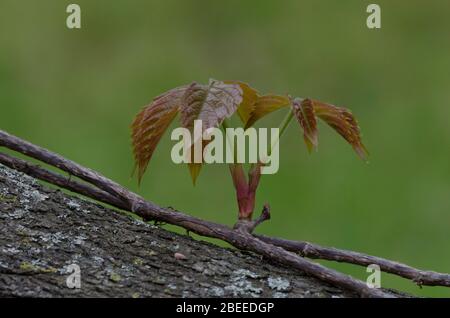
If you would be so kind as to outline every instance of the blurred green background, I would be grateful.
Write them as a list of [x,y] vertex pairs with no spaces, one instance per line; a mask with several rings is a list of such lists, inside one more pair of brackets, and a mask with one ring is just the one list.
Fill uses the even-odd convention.
[[[340,136],[321,123],[319,152],[308,155],[298,123],[293,122],[281,143],[279,174],[263,177],[257,198],[257,211],[266,200],[272,207],[272,219],[258,229],[262,233],[359,251],[401,261],[419,268],[450,272],[449,228],[450,223],[450,1],[376,1],[382,8],[382,29],[370,31],[366,26],[368,1],[290,1],[234,0],[220,1],[194,0],[135,1],[77,0],[82,10],[82,30],[70,30],[65,27],[67,1],[34,1],[0,0],[0,128],[65,156],[98,171],[163,206],[170,206],[199,217],[230,225],[234,223],[237,209],[231,181],[226,165],[205,166],[194,189],[186,166],[172,164],[169,151],[174,144],[167,133],[156,151],[140,189],[130,175],[133,167],[129,134],[129,126],[135,114],[155,96],[171,88],[194,81],[207,82],[210,77],[220,79],[237,79],[248,82],[261,91],[313,98],[349,107],[358,118],[371,155],[369,164],[363,163]],[[420,289],[408,281],[383,274],[382,285],[426,296],[450,296],[449,289],[425,287]],[[328,265],[363,279],[368,275],[364,268],[328,263]],[[259,122],[263,126],[276,126],[284,115],[282,111]]]

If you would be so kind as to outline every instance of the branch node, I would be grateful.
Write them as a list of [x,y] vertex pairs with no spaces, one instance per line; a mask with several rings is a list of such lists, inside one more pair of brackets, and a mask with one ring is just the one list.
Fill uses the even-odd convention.
[[252,221],[243,219],[238,221],[234,226],[233,229],[236,230],[240,230],[245,232],[251,234],[257,226],[271,218],[270,209],[270,204],[266,203],[263,208],[261,214],[257,219]]

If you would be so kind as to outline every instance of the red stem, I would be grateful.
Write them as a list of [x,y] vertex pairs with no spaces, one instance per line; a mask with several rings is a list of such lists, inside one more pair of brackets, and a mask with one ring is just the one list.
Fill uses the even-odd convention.
[[260,172],[261,164],[258,163],[251,166],[248,173],[248,181],[242,164],[234,164],[230,165],[230,171],[236,191],[237,200],[239,209],[239,220],[251,220],[254,211],[255,205],[256,191],[259,184],[260,178],[261,173]]

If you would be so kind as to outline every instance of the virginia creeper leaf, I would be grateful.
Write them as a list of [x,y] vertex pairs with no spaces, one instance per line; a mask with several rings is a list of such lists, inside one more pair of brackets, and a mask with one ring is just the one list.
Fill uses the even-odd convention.
[[302,100],[297,98],[292,101],[292,108],[295,116],[303,129],[304,133],[304,140],[310,152],[318,147],[318,136],[317,123],[314,111],[313,103],[310,99],[306,99]]
[[[182,126],[189,129],[193,132],[195,120],[202,120],[202,132],[213,127],[217,127],[222,123],[224,119],[231,117],[236,111],[238,107],[243,101],[243,91],[238,84],[226,84],[220,81],[210,80],[209,85],[203,85],[196,83],[190,84],[182,98],[181,105],[181,122]],[[201,168],[201,163],[192,163],[188,165],[194,185]],[[202,153],[206,145],[203,143]]]
[[155,149],[165,131],[178,113],[181,102],[181,98],[184,94],[187,87],[183,86],[169,91],[157,97],[136,116],[132,126],[132,139],[133,149],[136,167],[138,171],[138,179],[140,183]]
[[[191,145],[189,152],[190,154],[190,162],[188,163],[188,167],[191,177],[192,181],[194,185],[195,186],[197,178],[199,175],[202,167],[202,163],[197,163],[193,160],[195,159],[194,152],[194,145]],[[203,152],[205,148],[211,141],[212,140],[202,140],[201,152],[202,158],[202,162],[203,160]]]
[[191,177],[192,181],[194,185],[195,186],[198,175],[199,176],[201,168],[202,168],[202,164],[200,163],[196,163],[190,162],[192,163],[188,163],[188,167]]
[[244,125],[245,126],[254,110],[259,96],[257,90],[251,87],[247,84],[239,81],[224,81],[224,83],[229,84],[235,84],[239,85],[242,90],[243,94],[243,98],[241,103],[238,107],[237,111],[240,118]]
[[361,140],[361,133],[357,121],[353,115],[348,109],[320,102],[320,101],[312,100],[315,114],[334,129],[353,147],[356,152],[363,160],[367,160],[368,154],[367,150]]
[[203,130],[204,131],[212,127],[217,127],[222,123],[224,119],[231,117],[243,99],[242,97],[243,93],[239,85],[235,84],[226,84],[220,81],[210,80],[209,85],[203,85],[196,83],[191,84],[187,89],[182,99],[181,114],[181,120],[182,126],[189,129],[193,129],[195,120],[202,120]]
[[265,95],[259,97],[251,114],[250,117],[245,125],[245,129],[250,127],[258,120],[268,114],[279,109],[289,105],[290,101],[288,97],[276,95]]

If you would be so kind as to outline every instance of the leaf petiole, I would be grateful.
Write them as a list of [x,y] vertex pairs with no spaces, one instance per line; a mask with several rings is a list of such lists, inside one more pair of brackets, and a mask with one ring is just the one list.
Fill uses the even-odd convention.
[[270,157],[271,154],[273,149],[277,144],[281,138],[288,127],[293,118],[294,114],[292,109],[290,109],[281,123],[279,127],[279,134],[277,139],[272,143],[267,157]]

